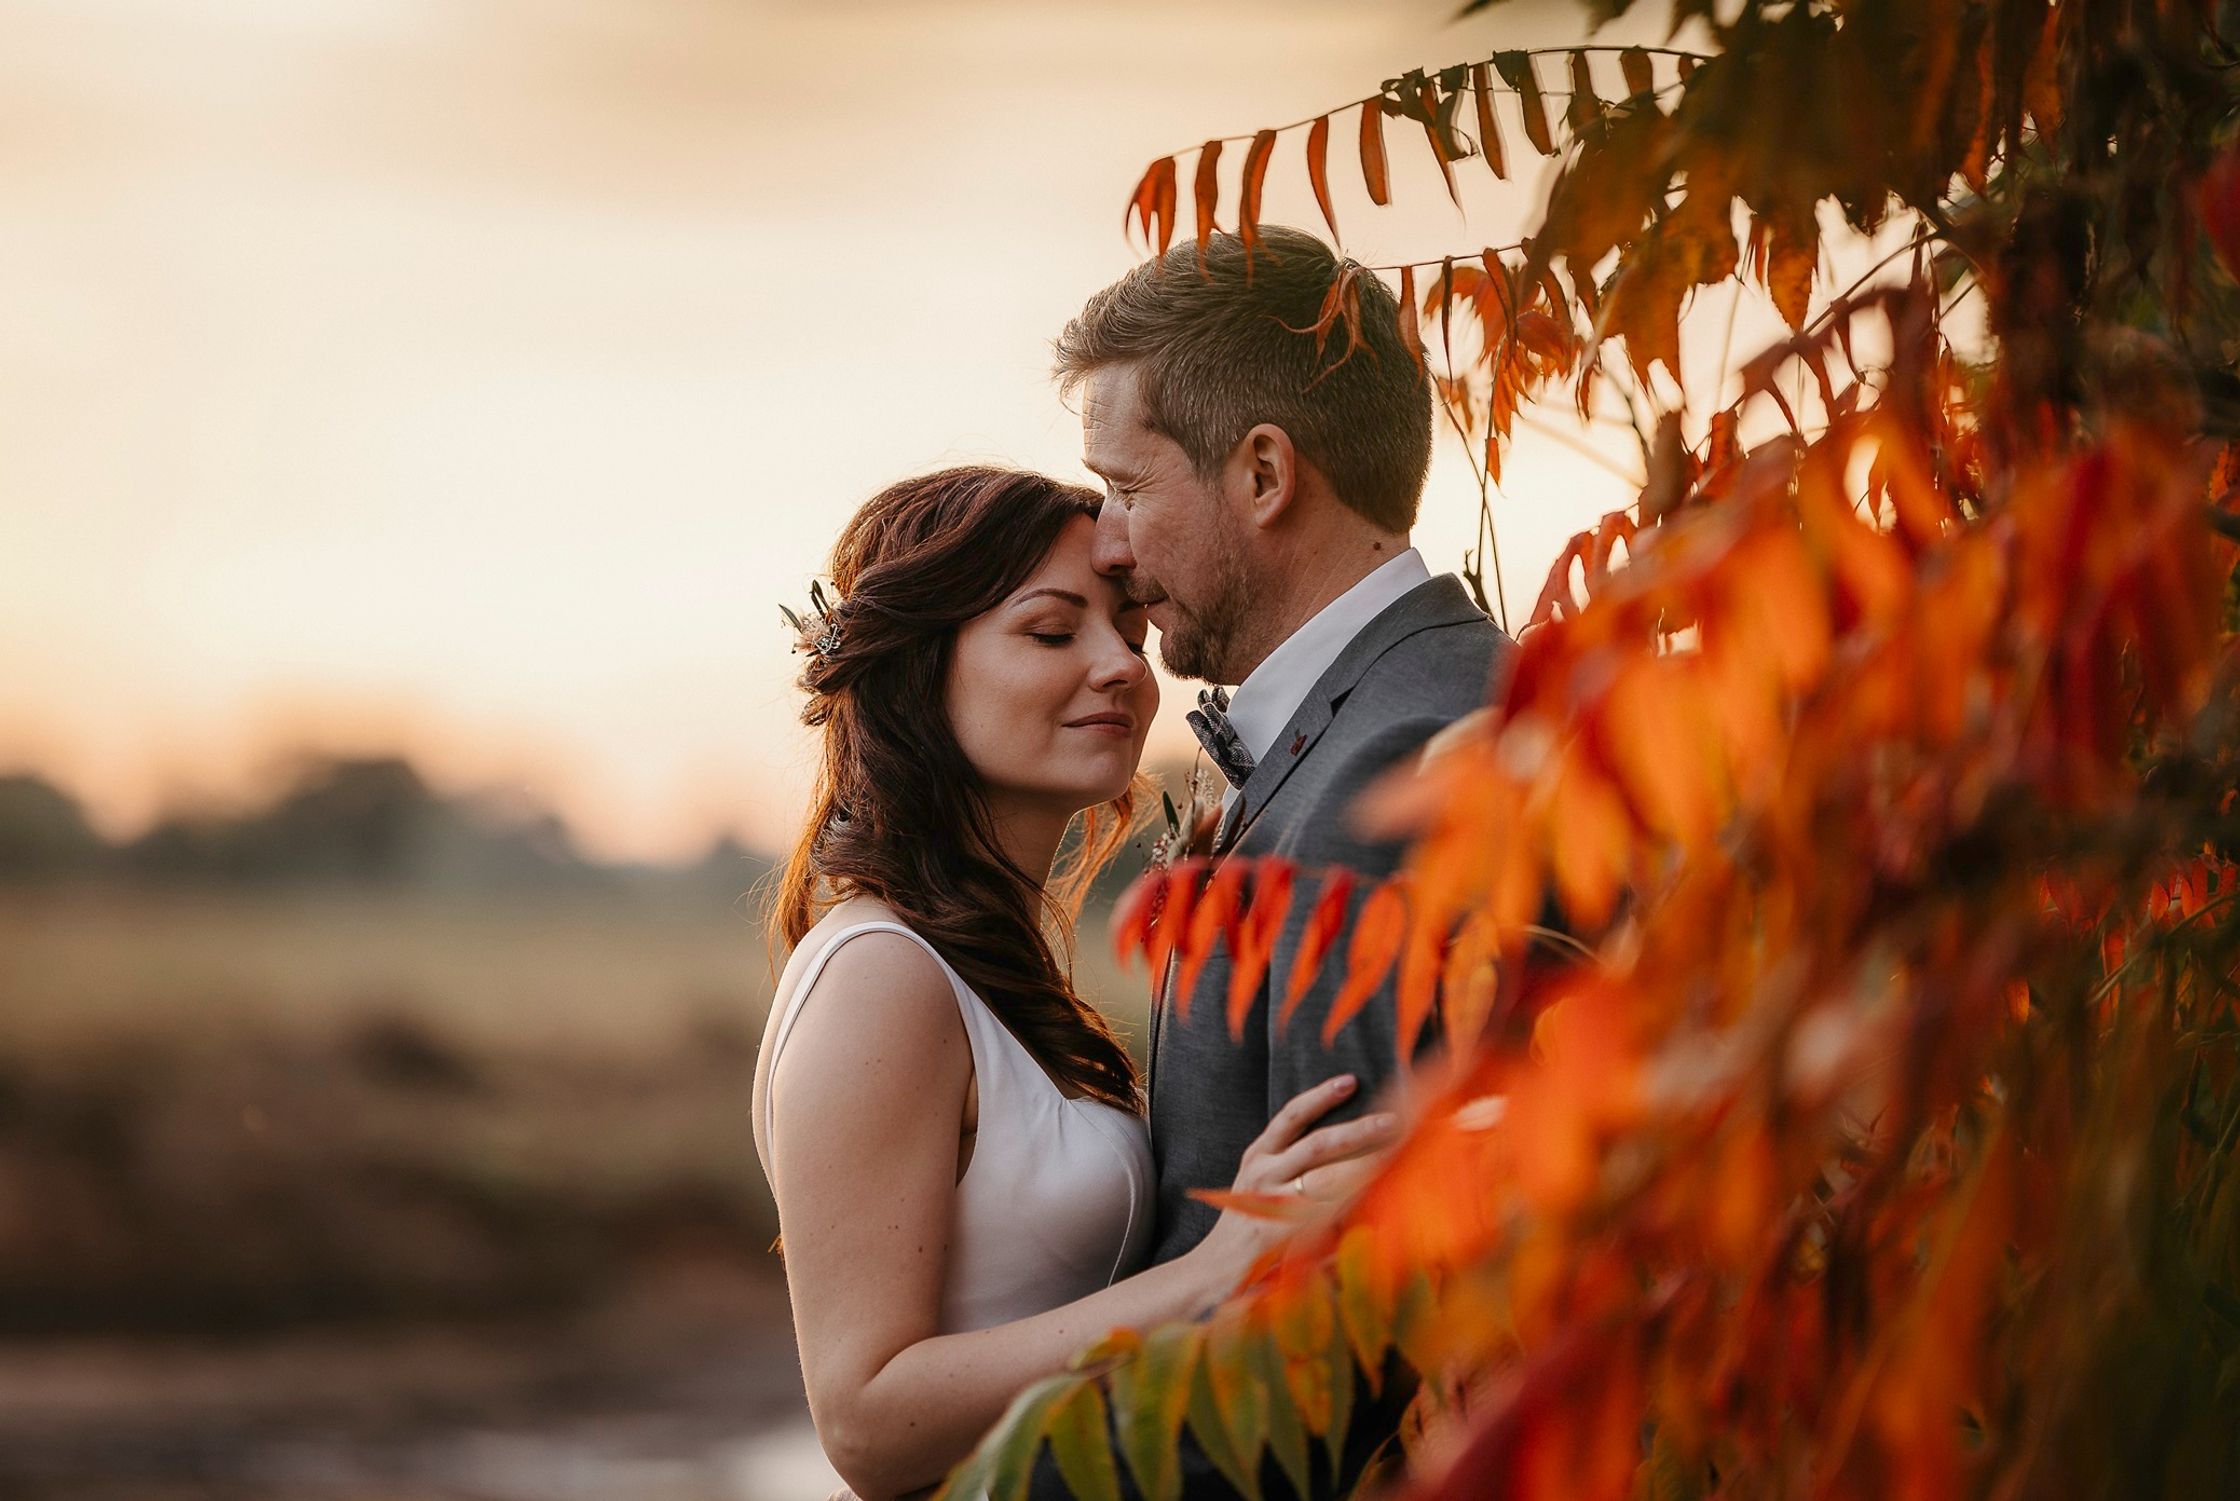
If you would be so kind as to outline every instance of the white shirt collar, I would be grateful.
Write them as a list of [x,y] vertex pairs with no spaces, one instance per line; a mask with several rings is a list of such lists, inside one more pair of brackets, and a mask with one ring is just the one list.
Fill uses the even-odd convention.
[[1418,550],[1412,547],[1391,558],[1323,608],[1273,650],[1233,692],[1228,716],[1240,739],[1256,761],[1267,758],[1281,732],[1317,682],[1362,629],[1396,601],[1432,577]]

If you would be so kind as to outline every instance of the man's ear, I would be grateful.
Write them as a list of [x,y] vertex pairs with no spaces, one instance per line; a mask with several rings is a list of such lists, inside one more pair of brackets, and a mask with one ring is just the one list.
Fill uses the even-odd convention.
[[1289,510],[1298,494],[1299,460],[1289,434],[1274,424],[1263,423],[1250,428],[1231,454],[1232,477],[1240,490],[1249,522],[1263,529],[1273,524]]

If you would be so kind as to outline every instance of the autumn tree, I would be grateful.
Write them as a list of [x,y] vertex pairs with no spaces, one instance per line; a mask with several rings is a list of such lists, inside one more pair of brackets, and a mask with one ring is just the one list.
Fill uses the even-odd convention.
[[[1113,1336],[1022,1398],[949,1489],[1013,1496],[1045,1439],[1078,1495],[1114,1496],[1108,1417],[1138,1489],[1166,1501],[1181,1427],[1250,1495],[1265,1457],[1303,1486],[1308,1447],[1343,1435],[1358,1378],[1396,1348],[1427,1378],[1393,1483],[1420,1497],[2240,1495],[2240,920],[2234,908],[2240,688],[2232,645],[2240,467],[2239,6],[2196,0],[1672,0],[1672,45],[1494,53],[1389,81],[1371,98],[1245,143],[1241,186],[1224,201],[1215,142],[1190,163],[1195,234],[1227,221],[1252,241],[1267,171],[1296,144],[1333,237],[1329,173],[1358,171],[1373,201],[1390,199],[1389,151],[1425,150],[1448,176],[1556,159],[1535,224],[1502,247],[1393,267],[1405,327],[1489,484],[1474,572],[1483,596],[1500,459],[1526,406],[1619,390],[1637,426],[1647,485],[1567,548],[1519,629],[1520,651],[1482,721],[1369,812],[1414,839],[1406,868],[1332,944],[1356,1004],[1388,981],[1407,1031],[1439,1018],[1449,1054],[1417,1077],[1412,1132],[1375,1181],[1333,1221],[1309,1225],[1210,1321]],[[1249,957],[1274,908],[1337,874],[1238,862],[1154,876],[1125,909],[1121,942],[1162,955],[1220,942]],[[1787,330],[1705,384],[1683,379],[1680,323],[1693,298],[1742,283]],[[1165,158],[1128,200],[1131,221],[1159,248],[1178,231],[1181,160]],[[1550,896],[1574,939],[1567,963],[1521,963]],[[1341,279],[1314,334],[1344,347],[1360,313]],[[1874,264],[1841,282],[1830,267],[1870,241]],[[1594,0],[1597,24],[1636,7]]]

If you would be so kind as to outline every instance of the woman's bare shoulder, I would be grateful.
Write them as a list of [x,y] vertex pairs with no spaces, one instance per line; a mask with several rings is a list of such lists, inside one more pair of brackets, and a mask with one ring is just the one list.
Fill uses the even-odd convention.
[[[918,939],[902,933],[878,930],[851,938],[826,956],[801,1001],[801,1027],[822,1015],[821,1027],[868,1028],[887,1038],[906,1037],[925,1041],[964,1036],[955,996],[944,966]],[[796,946],[796,958],[824,951],[834,936],[872,922],[903,923],[889,906],[872,898],[854,898],[827,911]]]

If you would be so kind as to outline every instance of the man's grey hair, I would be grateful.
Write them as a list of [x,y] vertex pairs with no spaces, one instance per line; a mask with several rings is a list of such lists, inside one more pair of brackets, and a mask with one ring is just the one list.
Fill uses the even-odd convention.
[[1135,366],[1146,420],[1183,449],[1201,478],[1211,479],[1247,431],[1261,422],[1279,426],[1349,508],[1384,530],[1403,533],[1413,526],[1429,466],[1433,417],[1430,379],[1400,338],[1396,295],[1372,273],[1357,274],[1361,347],[1351,351],[1343,324],[1331,328],[1319,353],[1312,327],[1345,263],[1317,237],[1294,227],[1263,226],[1249,260],[1241,238],[1224,232],[1212,235],[1201,262],[1195,242],[1179,244],[1094,295],[1055,341],[1056,375],[1066,395],[1101,367]]

